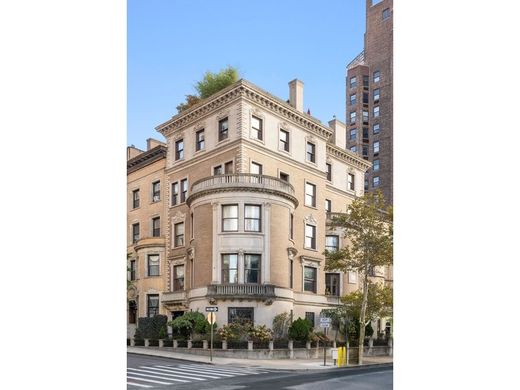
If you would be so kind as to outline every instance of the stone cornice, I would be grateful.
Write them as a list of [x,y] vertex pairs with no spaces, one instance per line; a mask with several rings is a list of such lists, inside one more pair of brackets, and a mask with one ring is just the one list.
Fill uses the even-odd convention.
[[159,145],[127,161],[127,174],[134,172],[146,166],[164,158],[165,160],[166,156],[167,150],[166,146]]
[[194,200],[207,195],[212,194],[230,192],[252,192],[265,193],[282,197],[289,200],[297,207],[299,203],[298,199],[296,197],[286,193],[283,191],[278,191],[278,190],[259,187],[240,187],[229,187],[213,188],[196,192],[196,193],[190,195],[186,201],[186,203],[189,207]]
[[333,133],[331,129],[325,126],[318,120],[311,116],[298,111],[293,107],[287,103],[245,80],[241,79],[235,83],[185,111],[176,115],[172,119],[154,128],[164,136],[167,137],[177,130],[188,126],[207,114],[217,110],[224,105],[239,98],[244,98],[258,105],[287,119],[308,130],[321,138],[328,139]]
[[364,172],[371,168],[372,163],[368,162],[357,155],[349,151],[344,150],[332,144],[327,144],[327,149],[326,147],[327,154],[331,156],[339,159],[344,161],[349,164],[354,166],[360,169]]

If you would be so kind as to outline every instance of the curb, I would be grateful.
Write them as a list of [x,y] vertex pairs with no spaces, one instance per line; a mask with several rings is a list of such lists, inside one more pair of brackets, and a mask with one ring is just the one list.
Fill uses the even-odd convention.
[[[194,359],[195,356],[198,357],[208,358],[205,356],[195,355],[191,355],[166,351],[160,351],[152,349],[142,349],[139,347],[127,347],[127,353],[166,358],[188,361],[211,365],[222,366],[233,364],[233,362],[221,363],[207,361],[200,359]],[[254,368],[262,368],[271,370],[290,371],[328,370],[335,369],[347,369],[345,370],[391,367],[393,366],[393,362],[385,363],[370,363],[359,366],[357,365],[345,367],[337,367],[331,364],[330,368],[320,367],[322,368],[306,367],[300,367],[282,368],[267,366],[263,366],[260,364],[254,364],[255,360],[245,360],[253,364],[236,363],[243,367]],[[297,359],[287,359],[287,363],[293,362]]]

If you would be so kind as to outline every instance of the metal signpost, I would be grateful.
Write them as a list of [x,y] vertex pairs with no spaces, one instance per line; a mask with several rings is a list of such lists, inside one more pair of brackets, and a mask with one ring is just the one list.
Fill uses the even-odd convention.
[[213,324],[214,324],[216,320],[216,316],[215,312],[218,312],[218,307],[214,306],[210,306],[212,307],[206,307],[206,312],[208,312],[208,314],[207,319],[210,324],[210,329],[211,327],[210,334],[210,361],[212,361],[213,349]]
[[[324,328],[325,337],[327,334],[327,330],[331,325],[331,323],[332,319],[327,317],[320,317],[320,327]],[[326,341],[324,341],[324,366],[326,366]]]

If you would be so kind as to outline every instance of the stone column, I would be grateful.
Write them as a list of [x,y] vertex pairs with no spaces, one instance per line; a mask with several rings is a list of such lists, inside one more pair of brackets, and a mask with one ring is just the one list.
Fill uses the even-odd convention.
[[306,343],[306,349],[310,350],[311,348],[311,343],[312,342],[308,341]]
[[288,342],[289,356],[290,359],[294,359],[293,342],[293,340],[289,340]]
[[192,340],[188,340],[187,343],[187,348],[190,349],[192,348]]
[[164,341],[165,340],[161,339],[159,341],[159,348],[163,348],[164,346]]
[[203,349],[208,349],[208,342],[207,340],[203,340]]
[[274,350],[274,341],[272,340],[270,341],[269,342],[269,350],[272,351]]
[[145,347],[149,347],[149,339],[144,339],[144,345]]
[[393,356],[393,337],[389,337],[388,342],[388,354],[389,356]]
[[228,341],[224,340],[222,342],[222,348],[223,350],[227,350],[227,342]]
[[135,338],[131,338],[130,340],[130,344],[131,346],[135,346]]
[[250,341],[249,339],[248,344],[248,350],[253,350],[253,341]]
[[178,340],[173,340],[173,349],[177,349],[178,347]]

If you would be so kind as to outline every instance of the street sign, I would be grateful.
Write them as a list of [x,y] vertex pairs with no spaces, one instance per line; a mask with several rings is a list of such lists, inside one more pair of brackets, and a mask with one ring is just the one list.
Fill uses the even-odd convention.
[[205,310],[207,312],[218,312],[218,307],[214,306],[209,306],[211,307],[206,307]]
[[320,317],[319,320],[320,320],[320,324],[329,323],[329,325],[332,321],[332,319],[327,317]]
[[209,314],[208,312],[207,318],[208,322],[212,325],[215,323],[216,319],[216,314],[214,312],[210,312]]
[[320,323],[320,327],[325,328],[330,328],[331,324],[329,323]]

